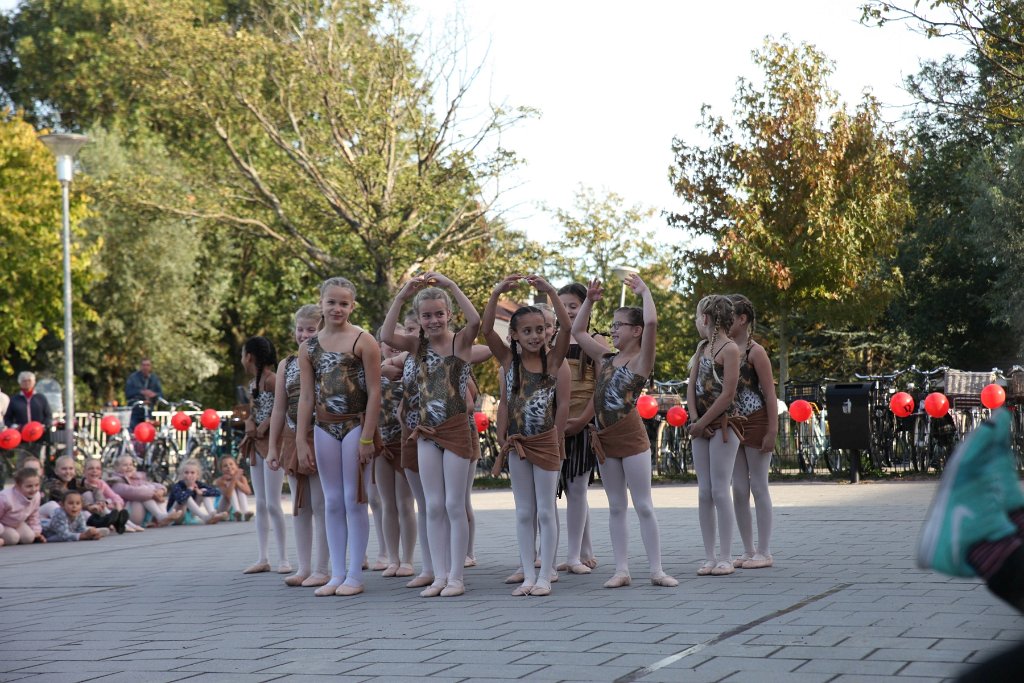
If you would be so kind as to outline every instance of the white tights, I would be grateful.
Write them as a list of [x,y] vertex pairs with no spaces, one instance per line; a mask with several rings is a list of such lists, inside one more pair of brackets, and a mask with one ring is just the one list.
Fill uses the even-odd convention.
[[[307,577],[312,574],[328,575],[329,570],[328,565],[330,557],[325,526],[325,499],[319,476],[315,474],[308,476],[308,497],[303,508],[293,513],[293,527],[298,564],[297,575]],[[296,492],[298,483],[295,476],[288,476],[291,492]],[[312,550],[315,537],[317,550],[315,566],[312,561]]]
[[269,559],[268,539],[271,525],[273,526],[279,564],[286,564],[285,523],[281,502],[281,494],[285,476],[284,469],[272,470],[265,459],[257,457],[256,462],[251,468],[252,487],[256,500],[256,526],[258,546],[258,554],[257,563],[267,563]]
[[374,458],[375,475],[382,506],[381,513],[384,543],[381,547],[389,565],[411,564],[417,533],[417,522],[413,496],[410,486],[402,472],[398,471],[381,456]]
[[141,526],[144,521],[146,512],[149,512],[153,519],[158,522],[162,520],[167,516],[167,512],[165,504],[159,503],[152,499],[144,501],[132,501],[126,502],[126,507],[129,511],[131,521],[136,524]]
[[[357,427],[348,432],[341,442],[319,427],[315,427],[314,436],[317,469],[319,473],[325,500],[325,513],[326,531],[332,566],[331,579],[327,585],[337,586],[343,583],[352,586],[362,586],[362,565],[366,552],[369,536],[368,504],[358,502],[359,467],[359,448],[358,441],[361,435],[361,428]],[[368,489],[370,471],[368,466],[363,473],[364,484]],[[345,568],[346,549],[348,553],[347,573]]]
[[468,530],[467,558],[471,558],[475,557],[474,552],[475,528],[475,516],[472,505],[472,491],[475,478],[476,461],[473,461],[467,471],[466,506],[466,511],[468,522]]
[[426,539],[430,545],[436,580],[446,575],[449,583],[462,582],[464,564],[468,549],[469,525],[466,508],[467,482],[467,470],[474,466],[471,461],[447,450],[442,450],[434,443],[425,439],[418,439],[418,455],[420,476],[426,501],[428,534]]
[[187,509],[194,517],[199,519],[206,523],[213,515],[217,514],[214,506],[213,499],[208,497],[204,497],[201,504],[197,503],[193,498],[189,497],[186,501],[184,505],[178,504],[174,507],[177,509]]
[[228,512],[232,510],[237,513],[245,516],[248,512],[248,495],[236,489],[231,492],[230,497],[221,497],[218,507],[218,511],[224,512]]
[[571,566],[581,563],[581,558],[590,559],[593,555],[589,531],[590,525],[590,516],[587,496],[590,475],[588,471],[577,476],[567,483],[565,490],[566,495],[567,547],[566,563]]
[[[701,532],[708,562],[727,561],[731,559],[731,545],[734,520],[731,485],[735,461],[740,442],[734,431],[727,429],[728,441],[722,441],[721,430],[716,430],[710,439],[694,438],[692,444],[694,467],[698,482],[698,510]],[[715,555],[716,515],[720,545],[721,556]]]
[[599,469],[609,503],[609,527],[617,573],[628,573],[629,541],[626,515],[628,506],[627,489],[638,517],[642,540],[647,553],[651,576],[662,573],[659,530],[651,493],[651,453],[649,449],[639,454],[622,458],[608,457]]
[[404,469],[407,481],[416,502],[417,530],[420,543],[422,562],[422,569],[419,576],[426,577],[434,577],[435,573],[428,540],[427,509],[423,486],[419,473],[410,469]]
[[[509,469],[516,510],[516,527],[522,565],[524,573],[524,585],[548,584],[553,571],[558,542],[558,523],[555,493],[560,471],[547,471],[532,464],[527,460],[519,458],[513,450],[509,459]],[[535,555],[534,535],[536,519],[539,523],[541,551],[539,556],[541,561],[539,579],[534,565]]]
[[380,563],[386,560],[386,549],[383,526],[381,505],[382,505],[381,497],[377,484],[373,481],[374,477],[371,477],[370,483],[366,491],[368,502],[370,515],[372,518],[377,539],[377,562]]
[[[741,446],[738,451],[734,468],[732,489],[736,520],[745,553],[752,556],[757,552],[766,556],[770,555],[770,543],[773,520],[773,508],[768,485],[768,481],[771,453],[766,453],[755,447]],[[757,521],[757,546],[753,545],[753,534],[750,501],[751,492],[753,496]]]

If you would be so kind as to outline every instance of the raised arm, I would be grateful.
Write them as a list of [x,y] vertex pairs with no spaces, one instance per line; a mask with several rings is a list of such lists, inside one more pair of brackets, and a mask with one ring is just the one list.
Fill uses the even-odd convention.
[[494,329],[498,301],[501,295],[512,290],[524,277],[515,273],[506,277],[496,284],[485,308],[481,325],[481,333],[490,351],[499,362],[503,368],[508,368],[512,358],[510,350]]
[[643,306],[644,331],[642,335],[639,356],[634,360],[633,372],[649,377],[654,367],[658,324],[656,307],[650,289],[642,279],[636,274],[629,274],[625,281],[634,293],[642,296]]
[[419,340],[414,336],[396,334],[396,330],[402,310],[407,300],[413,296],[415,292],[423,286],[424,282],[422,277],[415,277],[406,282],[398,292],[389,309],[381,330],[381,340],[393,348],[411,352],[415,351]]
[[566,310],[559,297],[555,288],[543,277],[534,275],[527,278],[528,282],[539,291],[547,295],[558,322],[559,326],[549,358],[552,366],[561,366],[572,340],[572,324]]
[[599,363],[609,351],[607,347],[593,339],[587,332],[594,302],[601,300],[603,296],[603,289],[599,280],[595,279],[588,284],[587,297],[581,306],[571,328],[572,335],[585,353]]
[[274,402],[270,419],[269,442],[267,457],[268,466],[274,471],[280,467],[278,449],[278,444],[285,422],[287,408],[286,383],[285,375],[288,360],[286,359],[280,362],[277,370],[274,394]]

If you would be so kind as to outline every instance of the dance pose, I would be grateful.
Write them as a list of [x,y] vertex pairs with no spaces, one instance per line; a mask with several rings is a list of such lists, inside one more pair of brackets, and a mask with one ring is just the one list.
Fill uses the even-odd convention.
[[[409,437],[416,441],[419,476],[427,511],[426,543],[429,547],[435,578],[420,594],[425,597],[460,595],[464,593],[463,571],[468,549],[469,528],[466,508],[467,480],[475,451],[472,440],[477,438],[471,426],[466,401],[474,342],[480,323],[479,314],[454,282],[439,273],[428,273],[406,282],[392,304],[382,330],[382,340],[397,349],[408,351],[414,360],[419,418]],[[402,306],[416,292],[413,304],[420,326],[419,337],[399,336],[395,332]],[[451,299],[442,288],[449,289],[460,307],[466,320],[466,327],[457,333],[450,331]]]
[[[330,559],[325,522],[325,500],[320,478],[316,468],[311,430],[306,429],[308,448],[306,460],[299,461],[296,443],[296,431],[301,387],[298,355],[292,355],[280,362],[276,375],[275,400],[271,419],[269,452],[267,460],[272,470],[283,468],[288,477],[293,505],[293,527],[298,560],[296,573],[284,579],[288,586],[317,587],[325,585],[330,579],[328,564]],[[316,305],[307,304],[298,309],[294,317],[294,338],[299,347],[316,333],[322,315]],[[316,562],[312,562],[314,539],[316,543]]]
[[631,585],[628,563],[627,490],[631,497],[639,519],[642,540],[648,555],[651,584],[673,588],[679,582],[662,570],[659,529],[651,495],[651,460],[650,441],[634,405],[654,366],[657,325],[657,314],[651,291],[638,275],[631,274],[624,280],[633,292],[642,297],[643,308],[621,307],[615,310],[611,330],[612,342],[619,353],[609,353],[607,347],[586,334],[593,304],[604,296],[600,281],[592,281],[572,327],[573,336],[586,354],[599,364],[593,401],[597,426],[590,426],[592,444],[599,462],[600,473],[609,501],[609,526],[616,566],[615,574],[604,584],[608,589]]
[[315,413],[314,437],[316,466],[324,490],[326,526],[332,569],[330,580],[315,591],[317,596],[339,595],[348,596],[363,593],[362,569],[369,536],[369,523],[366,494],[371,462],[379,440],[377,429],[381,407],[380,352],[374,337],[352,323],[349,318],[356,305],[356,287],[347,279],[336,277],[324,281],[320,287],[323,328],[299,347],[300,392],[297,414],[296,444],[299,462],[309,462],[307,434]]
[[[690,434],[692,439],[694,467],[698,482],[698,505],[699,521],[707,559],[697,572],[699,576],[733,574],[734,568],[730,552],[734,519],[731,485],[737,452],[742,438],[744,418],[738,415],[734,404],[739,376],[740,354],[738,347],[727,335],[734,322],[734,306],[729,298],[718,295],[703,297],[697,306],[696,325],[702,340],[690,362],[691,370],[687,393],[687,402],[691,418]],[[720,540],[720,556],[715,553],[716,522]]]
[[[568,416],[570,380],[568,365],[562,363],[569,344],[569,319],[552,286],[545,279],[535,276],[510,275],[494,288],[483,317],[482,332],[492,352],[499,361],[505,376],[503,399],[507,425],[503,446],[495,469],[501,470],[501,459],[507,456],[516,509],[517,533],[524,579],[513,595],[549,595],[557,545],[557,511],[555,503],[555,490],[561,466],[561,434]],[[510,320],[510,349],[493,329],[499,295],[509,291],[523,281],[527,282],[556,301],[555,313],[561,326],[552,350],[548,352],[547,324],[543,310],[533,306],[519,307]],[[541,544],[539,577],[534,565],[535,553],[534,532],[539,521]]]

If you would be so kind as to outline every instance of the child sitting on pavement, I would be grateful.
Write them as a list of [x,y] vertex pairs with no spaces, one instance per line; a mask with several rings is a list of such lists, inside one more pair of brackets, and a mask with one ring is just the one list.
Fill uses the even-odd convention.
[[253,516],[248,507],[248,496],[252,494],[252,489],[243,471],[232,456],[223,456],[220,460],[220,467],[222,475],[214,481],[214,486],[220,489],[221,499],[218,508],[218,512],[227,512],[233,508],[235,521],[250,520]]
[[98,527],[112,526],[117,533],[144,531],[142,527],[131,522],[129,513],[125,508],[125,502],[102,477],[102,463],[97,459],[87,459],[84,466],[84,475],[81,481],[81,486],[86,522],[89,526]]
[[215,511],[214,504],[214,499],[221,495],[220,489],[201,481],[202,467],[197,459],[187,459],[181,466],[179,472],[179,481],[174,484],[169,493],[168,510],[187,511],[206,524],[215,524],[228,518],[228,513]]
[[54,464],[54,476],[46,478],[41,488],[41,503],[39,514],[42,526],[46,526],[54,513],[59,510],[64,496],[69,490],[81,491],[80,483],[78,479],[74,459],[69,456],[61,456]]
[[167,512],[164,504],[167,499],[167,490],[165,486],[148,481],[144,474],[136,471],[134,458],[130,455],[121,455],[115,462],[116,472],[109,481],[112,490],[125,501],[130,514],[131,521],[138,525],[142,524],[147,512],[152,516],[154,525],[165,526],[181,520],[184,516],[184,511],[178,510]]
[[67,542],[83,540],[98,540],[108,534],[108,530],[87,526],[83,509],[82,494],[78,491],[67,491],[64,495],[59,509],[52,514],[49,523],[43,532],[47,542]]
[[0,493],[0,546],[6,545],[29,544],[35,542],[45,542],[38,515],[40,496],[41,477],[37,471],[31,468],[26,467],[18,470],[14,476],[15,486]]

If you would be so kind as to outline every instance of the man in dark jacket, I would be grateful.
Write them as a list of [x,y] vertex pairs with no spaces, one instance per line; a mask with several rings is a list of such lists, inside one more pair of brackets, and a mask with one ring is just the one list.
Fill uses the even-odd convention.
[[[131,374],[127,379],[125,389],[126,399],[129,406],[138,401],[145,401],[151,410],[156,404],[156,399],[163,397],[161,382],[158,376],[152,372],[152,361],[148,358],[143,358],[140,363],[139,370]],[[129,427],[132,431],[135,426],[146,419],[146,407],[133,407]]]

